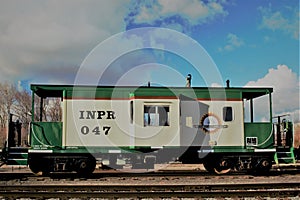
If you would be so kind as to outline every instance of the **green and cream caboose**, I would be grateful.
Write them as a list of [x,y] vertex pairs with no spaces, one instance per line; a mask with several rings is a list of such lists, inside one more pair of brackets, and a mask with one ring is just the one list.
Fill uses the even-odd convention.
[[[272,121],[272,88],[234,88],[230,87],[222,88],[196,87],[192,88],[178,87],[126,87],[92,86],[32,85],[31,89],[33,93],[32,113],[39,113],[38,116],[32,116],[30,139],[30,148],[28,154],[28,164],[33,172],[74,171],[85,174],[90,173],[95,169],[96,161],[114,168],[121,168],[125,165],[130,165],[134,168],[153,168],[154,164],[178,161],[185,163],[203,163],[207,170],[219,173],[225,173],[233,169],[238,170],[243,169],[261,171],[266,171],[271,168],[276,150],[275,136]],[[265,107],[270,120],[266,122],[255,122],[254,110],[256,98],[265,96]],[[48,121],[47,110],[51,110],[53,98],[60,100],[62,116],[62,121]],[[246,113],[250,116],[246,123]]]

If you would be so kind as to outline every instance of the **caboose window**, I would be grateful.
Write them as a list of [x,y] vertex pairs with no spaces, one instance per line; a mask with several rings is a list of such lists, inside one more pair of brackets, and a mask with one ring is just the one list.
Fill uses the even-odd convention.
[[232,107],[223,107],[223,119],[225,122],[232,121],[233,121],[233,111]]
[[62,120],[62,98],[60,97],[54,97],[38,98],[35,94],[34,99],[35,97],[34,108],[35,110],[34,121],[47,122],[61,122]]
[[144,108],[144,126],[169,126],[169,106],[148,105],[145,105]]

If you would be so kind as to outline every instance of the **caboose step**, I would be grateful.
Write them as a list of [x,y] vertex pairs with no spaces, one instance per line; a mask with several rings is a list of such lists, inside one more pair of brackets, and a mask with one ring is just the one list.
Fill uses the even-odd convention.
[[6,164],[9,165],[27,165],[27,159],[8,159]]
[[296,162],[294,154],[294,149],[292,148],[277,148],[277,149],[274,159],[277,165],[279,164],[286,163],[296,163]]
[[22,147],[10,147],[12,148],[8,148],[6,160],[6,164],[9,165],[27,165],[28,153],[28,148]]

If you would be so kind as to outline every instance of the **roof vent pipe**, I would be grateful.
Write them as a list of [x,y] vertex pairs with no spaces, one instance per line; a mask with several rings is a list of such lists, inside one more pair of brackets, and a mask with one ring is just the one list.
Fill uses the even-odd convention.
[[230,88],[230,80],[226,80],[226,87],[229,88]]
[[186,87],[191,87],[191,83],[192,75],[190,74],[188,74],[186,78]]

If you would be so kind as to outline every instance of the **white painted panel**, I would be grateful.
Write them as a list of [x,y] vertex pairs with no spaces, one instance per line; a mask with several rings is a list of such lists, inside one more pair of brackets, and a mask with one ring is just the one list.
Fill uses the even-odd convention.
[[[135,146],[180,146],[180,138],[179,105],[179,99],[144,99],[140,99],[135,101],[135,142]],[[144,105],[152,105],[169,106],[170,111],[169,112],[169,126],[144,126]]]
[[[210,143],[212,144],[216,144],[216,146],[244,146],[244,128],[243,123],[244,119],[243,112],[243,108],[242,101],[201,101],[209,105],[209,108],[208,113],[212,114],[216,120],[220,124],[215,124],[219,126],[219,127],[215,129],[215,131],[210,132],[206,133],[210,136]],[[233,109],[233,120],[231,121],[227,121],[227,122],[223,120],[223,108],[226,107],[232,107]]]
[[67,113],[66,122],[66,146],[129,146],[130,142],[130,126],[129,105],[129,101],[119,100],[66,100]]

